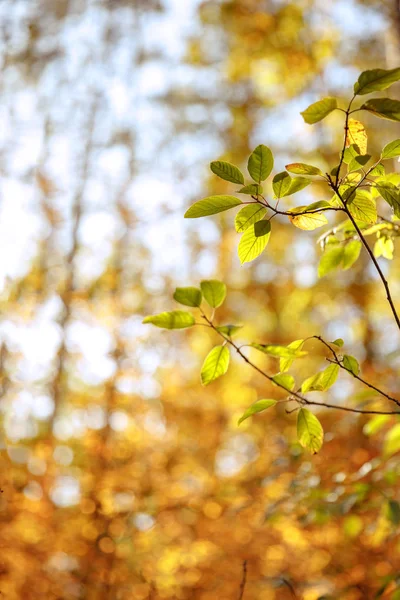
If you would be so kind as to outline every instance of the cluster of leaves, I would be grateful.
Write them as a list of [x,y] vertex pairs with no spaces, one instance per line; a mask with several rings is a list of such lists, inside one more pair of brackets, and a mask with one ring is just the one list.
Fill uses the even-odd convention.
[[[358,260],[363,243],[380,273],[376,257],[393,258],[393,238],[398,236],[400,213],[400,176],[396,173],[386,173],[383,162],[400,156],[400,138],[384,146],[379,157],[371,163],[372,156],[367,153],[367,134],[362,123],[350,117],[353,112],[367,111],[381,118],[400,121],[400,101],[375,97],[352,110],[353,101],[360,96],[386,89],[400,78],[400,68],[389,70],[378,69],[362,72],[354,86],[354,94],[346,109],[339,108],[336,98],[326,98],[313,104],[301,113],[306,124],[318,123],[336,109],[345,113],[345,136],[338,164],[325,174],[318,166],[301,163],[286,164],[286,171],[276,174],[271,181],[273,201],[267,199],[262,186],[273,172],[274,160],[271,150],[265,145],[258,145],[248,158],[247,168],[252,181],[246,183],[242,171],[236,166],[224,161],[211,162],[211,171],[223,180],[242,186],[236,192],[249,199],[242,200],[232,195],[215,195],[198,201],[185,212],[185,218],[196,218],[213,215],[241,205],[235,219],[235,230],[242,235],[237,249],[241,263],[252,261],[262,253],[268,244],[271,232],[271,220],[278,215],[285,215],[295,227],[305,230],[313,230],[327,224],[326,212],[343,213],[347,218],[325,233],[320,239],[323,251],[318,270],[320,278],[338,268],[349,269]],[[170,329],[178,329],[205,324],[219,334],[224,343],[213,348],[206,357],[201,370],[201,382],[206,386],[227,372],[230,360],[229,347],[237,351],[244,360],[287,394],[285,400],[260,399],[248,408],[239,420],[239,424],[249,417],[274,406],[279,402],[297,402],[297,431],[299,443],[314,453],[319,451],[323,442],[323,428],[316,416],[304,406],[318,404],[335,408],[339,407],[308,400],[309,392],[325,392],[335,383],[341,367],[369,387],[374,387],[360,377],[360,369],[357,361],[353,356],[337,354],[344,341],[339,340],[329,343],[316,336],[331,352],[330,366],[308,377],[295,392],[295,378],[287,372],[294,360],[308,354],[302,349],[306,340],[296,340],[285,347],[253,342],[247,345],[265,354],[279,359],[280,367],[278,374],[269,374],[254,365],[232,338],[240,325],[214,325],[214,311],[225,301],[226,285],[218,280],[202,281],[200,287],[177,288],[174,297],[180,304],[200,309],[202,322],[197,323],[192,313],[185,311],[172,311],[146,317],[143,322]],[[295,206],[285,210],[279,210],[279,201],[298,192],[316,180],[324,181],[331,197],[305,206]],[[380,197],[392,210],[391,218],[378,217],[377,201]],[[377,236],[373,254],[364,238],[369,235]],[[207,316],[202,307],[203,298],[212,309],[212,316]],[[396,400],[379,390],[380,395],[400,405]],[[394,315],[398,319],[395,307],[391,304]]]

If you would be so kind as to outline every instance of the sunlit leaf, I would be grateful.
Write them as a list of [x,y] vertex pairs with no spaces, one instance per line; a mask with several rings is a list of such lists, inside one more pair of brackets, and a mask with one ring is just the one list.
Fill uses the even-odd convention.
[[361,190],[357,190],[357,191],[349,200],[347,204],[349,210],[353,217],[359,221],[367,223],[375,223],[377,219],[377,210],[375,202],[370,198],[368,193]]
[[394,212],[397,217],[400,217],[400,190],[393,184],[389,182],[377,182],[377,190],[384,200],[390,205]]
[[274,383],[278,385],[278,384],[282,386],[287,390],[289,391],[293,390],[295,384],[295,380],[293,376],[289,374],[285,373],[278,373],[272,377]]
[[230,182],[244,185],[244,177],[241,171],[234,165],[230,163],[223,161],[214,161],[210,163],[210,168],[212,172],[222,179]]
[[291,184],[292,179],[288,173],[286,171],[276,174],[272,181],[272,185],[275,196],[279,198],[283,197],[289,189]]
[[381,159],[387,159],[394,158],[400,156],[400,139],[397,139],[387,144],[383,149],[381,153]]
[[317,167],[310,165],[302,163],[292,163],[285,166],[286,170],[291,173],[302,175],[323,175],[322,171]]
[[250,156],[248,162],[248,171],[253,180],[260,183],[266,179],[270,174],[272,170],[274,163],[273,156],[271,150],[267,146],[263,145],[258,145],[255,149]]
[[226,295],[226,286],[223,282],[216,280],[205,280],[200,283],[201,290],[206,301],[212,308],[216,308],[221,306],[225,299]]
[[225,195],[218,195],[216,196],[211,196],[198,201],[191,206],[185,213],[184,218],[198,218],[219,213],[230,209],[243,203],[241,200],[233,196]]
[[269,220],[261,220],[248,227],[242,236],[238,248],[238,255],[241,262],[243,264],[251,261],[258,257],[263,251],[268,243],[270,237],[271,227]]
[[[296,357],[280,357],[279,367],[280,369],[281,374],[282,373],[288,370]],[[301,351],[302,347],[303,347],[304,341],[303,339],[298,339],[300,340],[295,340],[289,344],[288,344],[287,348],[291,351]]]
[[334,110],[337,108],[337,102],[336,98],[328,97],[309,105],[309,107],[300,113],[303,117],[304,121],[309,124],[313,124],[322,120]]
[[143,319],[143,324],[152,324],[158,327],[166,329],[180,329],[190,327],[194,325],[195,321],[194,317],[191,313],[183,311],[171,311],[169,312],[165,312],[154,315],[148,316]]
[[256,222],[260,220],[266,215],[267,209],[259,204],[256,203],[247,205],[240,209],[236,216],[235,221],[235,228],[237,232],[241,233],[243,232]]
[[229,364],[230,356],[227,346],[220,345],[213,348],[206,357],[201,370],[201,380],[203,385],[207,385],[227,372]]
[[321,212],[312,212],[305,214],[296,215],[297,212],[303,212],[309,208],[306,206],[300,206],[290,210],[293,215],[287,215],[292,224],[298,228],[304,230],[313,230],[324,225],[328,223],[326,216]]
[[320,451],[323,444],[324,434],[322,426],[318,419],[313,413],[306,409],[303,408],[299,410],[297,417],[297,437],[300,445],[310,450],[314,454]]
[[343,157],[343,163],[344,161],[347,165],[348,164],[355,158],[361,154],[360,148],[359,148],[357,144],[350,144],[345,150]]
[[262,412],[267,409],[276,405],[278,403],[274,400],[270,399],[261,399],[252,404],[243,414],[238,421],[238,426],[245,420],[253,415],[257,413]]
[[355,119],[351,118],[348,121],[348,128],[346,140],[346,147],[355,144],[359,149],[359,154],[364,155],[367,151],[367,144],[368,140],[366,131],[363,124],[359,121]]
[[375,98],[369,100],[361,106],[361,109],[370,112],[376,116],[385,119],[395,121],[400,121],[400,101],[387,98]]
[[262,194],[263,190],[262,186],[257,184],[249,184],[237,190],[237,193],[240,193],[255,196]]
[[192,307],[199,307],[201,303],[202,299],[202,294],[201,290],[195,287],[178,287],[175,291],[173,298],[181,304]]
[[295,177],[291,179],[290,185],[288,189],[282,196],[287,196],[291,195],[300,191],[312,183],[312,180],[304,177]]
[[343,248],[343,252],[342,261],[341,265],[343,270],[347,270],[353,266],[359,257],[361,251],[362,245],[360,241],[356,240],[352,240],[347,242]]
[[344,345],[344,341],[342,340],[344,339],[338,338],[336,339],[332,342],[331,343],[339,347],[343,347]]
[[351,160],[348,166],[348,172],[351,173],[352,171],[356,171],[363,168],[369,161],[371,159],[371,155],[367,154],[363,155],[361,155],[357,156]]
[[361,73],[357,81],[354,86],[354,91],[356,95],[362,95],[384,90],[397,81],[400,80],[400,68],[395,68],[390,70],[378,69],[368,70]]
[[303,383],[301,387],[301,392],[306,393],[312,391],[325,391],[331,387],[335,382],[337,378],[339,371],[339,365],[335,364],[330,364],[327,368],[320,372],[306,379]]
[[308,354],[307,352],[295,347],[285,346],[266,344],[262,344],[252,343],[251,346],[264,353],[274,357],[295,359],[304,356]]
[[392,239],[382,236],[375,241],[374,247],[374,251],[373,249],[374,254],[377,258],[382,256],[388,260],[393,260],[394,247],[394,243]]
[[369,420],[363,427],[363,433],[368,436],[373,435],[381,430],[390,419],[390,415],[376,415]]
[[344,355],[343,358],[343,365],[345,369],[352,373],[352,374],[357,375],[359,374],[360,370],[359,364],[356,358],[350,355]]

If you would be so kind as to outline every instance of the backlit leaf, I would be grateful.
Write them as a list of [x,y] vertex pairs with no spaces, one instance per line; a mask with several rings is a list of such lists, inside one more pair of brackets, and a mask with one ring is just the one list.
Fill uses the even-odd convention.
[[343,257],[344,250],[343,246],[337,244],[333,245],[333,244],[327,246],[320,260],[318,268],[318,275],[320,278],[330,273],[335,270],[341,265]]
[[400,217],[400,190],[393,184],[389,182],[377,182],[377,190],[384,200],[390,205],[394,212],[397,217]]
[[342,266],[343,270],[346,270],[352,267],[357,260],[360,254],[362,246],[361,242],[357,240],[352,240],[345,245],[343,249]]
[[370,198],[368,193],[361,190],[357,190],[353,197],[351,197],[347,204],[349,210],[353,217],[359,221],[364,222],[370,224],[376,222],[377,218],[377,210],[375,202]]
[[287,373],[279,373],[275,375],[272,377],[274,383],[278,385],[283,386],[286,390],[291,391],[293,390],[295,384],[295,380],[293,376]]
[[201,303],[202,299],[202,294],[201,290],[195,287],[178,287],[175,291],[173,298],[181,304],[188,306],[195,307],[199,307]]
[[274,176],[272,183],[273,190],[276,197],[279,198],[283,197],[289,189],[291,184],[292,179],[288,173],[285,171]]
[[301,392],[306,393],[312,391],[325,391],[331,387],[335,382],[337,378],[339,371],[339,365],[335,364],[330,364],[327,368],[320,372],[306,379],[303,383],[301,387]]
[[242,328],[242,325],[238,325],[228,324],[229,325],[216,326],[217,331],[229,337],[233,335]]
[[388,432],[385,438],[383,452],[386,457],[394,454],[400,450],[400,423],[395,424]]
[[270,174],[272,170],[274,163],[273,156],[271,150],[267,146],[263,145],[258,145],[254,150],[250,156],[248,162],[248,171],[253,180],[259,183],[265,180]]
[[218,195],[214,196],[211,196],[198,201],[191,206],[185,213],[184,218],[197,218],[215,214],[225,211],[242,204],[241,200],[233,196],[225,195]]
[[266,344],[262,344],[252,343],[251,346],[264,353],[274,357],[283,358],[289,358],[293,359],[301,357],[307,355],[308,353],[299,349],[295,347],[285,346]]
[[[282,357],[281,356],[279,366],[281,374],[282,373],[288,370],[296,357]],[[300,340],[295,340],[289,344],[288,344],[287,348],[291,350],[292,351],[299,351],[301,350],[304,343],[304,339],[298,339]]]
[[240,209],[236,216],[235,221],[235,228],[237,232],[241,233],[243,232],[256,222],[260,220],[266,215],[267,209],[259,204],[256,203],[247,205]]
[[354,86],[354,91],[356,95],[362,95],[387,89],[391,85],[400,79],[400,68],[395,68],[390,70],[378,69],[368,70],[361,73],[357,81]]
[[387,144],[383,149],[381,153],[381,158],[384,159],[388,159],[400,156],[400,139],[397,139]]
[[238,255],[241,262],[243,264],[251,261],[258,257],[264,250],[270,238],[271,226],[269,221],[265,220],[261,220],[248,227],[242,236],[238,248]]
[[348,355],[344,355],[343,358],[343,366],[344,366],[346,370],[350,371],[352,374],[357,375],[359,374],[360,370],[359,364],[356,358],[352,356]]
[[240,170],[234,165],[230,163],[223,161],[214,161],[210,163],[211,171],[219,177],[224,180],[234,183],[240,184],[244,185],[244,177]]
[[293,214],[288,216],[288,217],[292,224],[298,228],[304,230],[313,230],[324,225],[328,223],[326,216],[321,212],[313,212],[305,214],[296,215],[296,212],[301,212],[307,209],[307,206],[301,206],[290,210]]
[[337,108],[337,102],[336,98],[328,97],[309,105],[309,107],[300,113],[303,117],[304,121],[309,124],[313,124],[322,120],[334,110]]
[[180,329],[190,327],[194,325],[195,321],[194,317],[191,313],[183,311],[172,311],[168,312],[165,312],[154,315],[148,316],[143,319],[143,324],[152,324],[158,327],[168,329]]
[[285,166],[286,170],[291,173],[302,175],[323,175],[322,171],[317,167],[310,165],[302,163],[292,163]]
[[227,346],[220,345],[213,348],[207,356],[203,364],[201,371],[201,380],[203,385],[207,385],[227,372],[229,364],[230,356]]
[[297,435],[300,445],[310,450],[314,454],[320,450],[323,444],[324,432],[321,424],[315,415],[303,407],[298,413],[297,418]]
[[238,421],[238,426],[245,420],[251,416],[255,414],[263,411],[277,404],[276,400],[268,399],[263,399],[257,401],[253,404],[246,410]]
[[367,142],[368,140],[366,131],[363,124],[359,121],[355,119],[350,118],[348,122],[348,129],[346,139],[346,147],[347,147],[353,144],[357,145],[359,149],[359,154],[364,155],[367,151]]
[[226,286],[223,282],[216,280],[205,280],[200,283],[201,290],[206,301],[212,308],[216,308],[221,306],[226,296]]
[[255,196],[262,194],[263,189],[261,185],[255,184],[249,184],[237,190],[237,193],[240,193]]
[[369,100],[361,106],[361,109],[370,112],[376,116],[381,118],[393,121],[400,121],[400,101],[387,98],[375,98],[370,100]]

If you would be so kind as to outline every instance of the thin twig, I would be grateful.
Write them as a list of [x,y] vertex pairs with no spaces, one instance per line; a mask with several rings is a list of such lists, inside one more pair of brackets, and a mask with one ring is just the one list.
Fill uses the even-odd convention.
[[238,600],[242,600],[244,596],[245,589],[247,578],[247,560],[244,560],[242,566],[242,578],[240,586],[239,595]]

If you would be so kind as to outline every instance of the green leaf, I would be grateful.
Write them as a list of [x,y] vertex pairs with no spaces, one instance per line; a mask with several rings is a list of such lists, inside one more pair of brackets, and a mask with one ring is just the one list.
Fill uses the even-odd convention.
[[318,168],[311,165],[306,164],[302,163],[292,163],[285,166],[287,171],[295,174],[304,175],[318,175],[322,176],[323,175],[322,171]]
[[256,203],[247,205],[240,209],[236,216],[235,221],[235,228],[237,232],[241,233],[243,232],[256,222],[260,220],[266,215],[267,209],[259,204]]
[[327,368],[320,372],[306,379],[303,383],[301,387],[301,392],[306,393],[312,391],[325,391],[331,387],[335,382],[337,378],[339,371],[339,365],[335,364],[330,364]]
[[289,189],[291,184],[292,179],[289,174],[285,171],[278,174],[274,176],[272,183],[273,190],[276,198],[280,198],[284,196]]
[[360,147],[356,144],[351,144],[345,149],[343,161],[347,164],[348,164],[355,158],[361,154]]
[[217,326],[216,329],[219,332],[229,337],[233,335],[242,328],[242,325],[238,325],[228,324],[227,325]]
[[307,409],[302,408],[298,413],[297,420],[297,435],[300,445],[310,450],[314,454],[318,452],[322,447],[324,435],[323,429],[321,424],[315,415]]
[[361,110],[366,110],[371,113],[378,117],[389,120],[394,121],[400,121],[400,101],[387,98],[376,98],[369,100],[360,107]]
[[214,161],[210,163],[210,168],[212,172],[222,179],[230,182],[244,185],[244,177],[241,171],[236,166],[224,161]]
[[205,299],[209,305],[213,308],[217,308],[222,305],[225,299],[226,295],[226,286],[223,282],[216,280],[205,280],[200,283],[201,290]]
[[352,267],[357,260],[360,254],[362,246],[361,242],[357,240],[352,240],[345,245],[343,249],[342,266],[343,270],[346,270]]
[[378,69],[368,70],[361,73],[357,81],[354,86],[354,91],[356,95],[363,95],[378,91],[384,90],[400,79],[400,68],[395,68],[390,70]]
[[192,307],[199,307],[201,303],[202,299],[202,294],[201,290],[195,287],[178,287],[175,291],[173,298],[181,304]]
[[386,202],[390,205],[394,212],[397,217],[400,217],[400,191],[396,186],[389,182],[377,182],[376,188],[379,193]]
[[255,223],[246,229],[239,243],[238,250],[238,255],[241,262],[243,264],[251,261],[258,257],[264,250],[270,238],[271,226],[269,220],[260,220]]
[[276,400],[268,399],[263,399],[255,402],[246,410],[238,421],[238,426],[245,420],[251,416],[255,414],[263,411],[277,404]]
[[362,168],[368,163],[371,158],[371,155],[367,154],[363,154],[365,155],[361,155],[357,156],[351,160],[348,166],[348,172],[356,171]]
[[255,149],[250,156],[248,162],[248,171],[253,180],[259,183],[267,178],[270,174],[272,170],[274,163],[273,156],[271,150],[267,146],[263,145],[258,145]]
[[400,523],[400,505],[397,501],[391,500],[389,500],[387,506],[387,512],[388,520],[394,524],[395,525],[399,525]]
[[[282,373],[288,370],[296,357],[281,357],[280,360],[279,369],[280,367],[280,372]],[[304,342],[303,338],[298,340],[295,340],[289,344],[288,344],[287,348],[294,352],[299,351],[302,349]]]
[[343,364],[344,368],[353,374],[358,375],[360,371],[359,363],[358,363],[357,359],[350,355],[344,355],[343,358]]
[[230,209],[243,203],[241,200],[233,196],[225,195],[217,195],[205,198],[196,202],[185,212],[184,217],[187,218],[198,218],[219,213]]
[[343,347],[344,346],[344,342],[343,339],[339,338],[337,339],[336,339],[332,342],[331,343],[339,347]]
[[347,205],[348,208],[353,217],[359,221],[364,222],[370,224],[375,223],[377,219],[377,210],[375,202],[370,198],[368,193],[361,190],[357,190],[355,194],[348,200]]
[[288,346],[273,345],[269,344],[265,344],[251,343],[250,346],[255,348],[260,351],[270,356],[281,358],[288,358],[293,359],[301,357],[307,355],[308,353],[297,348]]
[[318,268],[318,276],[321,278],[335,270],[341,265],[343,257],[344,249],[341,245],[336,244],[332,244],[327,246],[320,260]]
[[390,420],[390,415],[376,415],[369,420],[363,428],[363,433],[368,436],[373,435],[382,429],[386,423]]
[[387,144],[383,149],[381,153],[381,159],[389,159],[394,158],[400,156],[400,139],[397,139]]
[[313,230],[324,225],[328,223],[326,216],[321,212],[313,212],[306,214],[295,215],[298,212],[302,212],[310,208],[306,206],[300,206],[289,210],[294,215],[287,215],[292,224],[298,228],[304,230]]
[[290,187],[289,188],[282,196],[287,196],[291,195],[300,191],[306,187],[311,183],[312,183],[312,180],[304,177],[295,177],[291,179]]
[[272,377],[273,381],[276,385],[282,386],[288,391],[292,391],[295,384],[295,380],[293,376],[289,374],[285,373],[279,373]]
[[385,438],[383,451],[385,458],[393,454],[394,454],[400,450],[400,423],[395,424],[388,432]]
[[382,164],[378,164],[371,170],[370,175],[370,176],[377,177],[381,177],[385,175],[385,169],[383,165]]
[[319,122],[337,108],[337,102],[336,98],[328,97],[309,105],[309,107],[300,113],[303,117],[304,121],[309,124],[313,124]]
[[213,348],[206,357],[201,370],[201,380],[203,385],[207,385],[227,372],[229,364],[230,356],[227,346],[220,345]]
[[188,312],[184,311],[173,311],[169,312],[163,312],[158,314],[145,317],[142,322],[145,324],[152,324],[158,327],[166,329],[180,329],[190,327],[195,324],[195,320],[192,314]]
[[250,184],[245,186],[238,190],[237,189],[237,193],[240,193],[255,196],[262,194],[263,190],[262,186],[257,184]]

